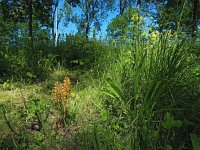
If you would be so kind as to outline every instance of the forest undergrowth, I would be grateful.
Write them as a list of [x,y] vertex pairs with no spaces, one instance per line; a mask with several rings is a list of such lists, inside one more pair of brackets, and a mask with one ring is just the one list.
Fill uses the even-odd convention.
[[[113,42],[109,46],[94,41],[85,45],[85,50],[88,55],[78,55],[82,58],[75,58],[69,62],[67,58],[69,53],[61,55],[56,55],[53,51],[45,57],[35,55],[34,59],[44,64],[33,65],[30,71],[20,71],[22,78],[14,76],[10,78],[3,75],[0,87],[1,107],[0,124],[1,128],[0,133],[0,149],[137,149],[164,149],[168,150],[173,149],[191,149],[198,150],[200,143],[199,139],[200,97],[200,80],[199,57],[197,51],[199,43],[184,36],[169,32],[164,33],[154,32],[147,38],[137,37],[132,41]],[[24,67],[33,61],[20,59],[26,63],[18,62],[21,67]],[[17,72],[15,64],[10,63],[12,70]],[[63,49],[62,44],[55,52],[58,53],[59,49]],[[22,54],[19,48],[18,53]],[[43,73],[38,73],[39,69]],[[6,61],[12,62],[12,59]]]

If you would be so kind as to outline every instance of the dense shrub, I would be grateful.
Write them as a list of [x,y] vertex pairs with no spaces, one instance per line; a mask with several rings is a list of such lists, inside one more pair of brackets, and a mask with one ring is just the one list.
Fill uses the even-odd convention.
[[2,51],[0,53],[0,76],[3,76],[9,73],[9,68],[10,70],[9,66],[9,62],[7,56],[7,54]]
[[57,61],[62,62],[65,67],[70,68],[86,68],[84,69],[94,67],[98,60],[102,57],[104,52],[106,52],[106,49],[108,49],[108,46],[107,46],[103,43],[99,41],[94,40],[86,41],[83,37],[76,35],[70,35],[68,36],[67,37],[66,42],[61,42],[58,47],[57,46],[54,50],[54,54],[56,57]]
[[38,78],[42,80],[46,78],[48,74],[51,69],[53,64],[55,64],[53,54],[51,54],[51,47],[50,45],[46,45],[40,41],[37,41],[32,45],[28,39],[22,39],[17,43],[8,45],[3,47],[1,52],[0,59],[1,57],[1,62],[2,68],[1,66],[2,73],[6,72],[8,76],[10,75],[18,77],[16,78],[21,78],[34,80],[38,79]]

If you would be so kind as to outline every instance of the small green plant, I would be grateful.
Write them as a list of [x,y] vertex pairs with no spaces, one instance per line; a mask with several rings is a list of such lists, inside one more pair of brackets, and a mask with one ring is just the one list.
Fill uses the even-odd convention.
[[162,122],[162,126],[166,129],[170,129],[174,127],[180,128],[182,125],[183,124],[181,120],[175,120],[173,116],[170,114],[172,113],[166,112],[164,117],[164,121]]
[[17,135],[19,135],[19,134],[14,128],[11,124],[7,116],[7,110],[6,106],[2,104],[1,106],[0,104],[0,107],[3,109],[3,113],[5,121],[10,130]]

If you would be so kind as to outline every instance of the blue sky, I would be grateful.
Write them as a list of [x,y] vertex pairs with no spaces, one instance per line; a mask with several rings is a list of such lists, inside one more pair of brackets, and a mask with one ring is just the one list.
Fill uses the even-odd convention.
[[[111,11],[113,12],[108,12],[107,16],[108,16],[102,23],[101,30],[97,35],[96,39],[100,39],[100,37],[101,35],[101,38],[105,38],[107,33],[106,30],[108,26],[108,25],[112,20],[114,18],[120,13],[116,11]],[[59,31],[58,29],[59,34],[74,34],[78,32],[78,31],[75,24],[71,22],[70,21],[66,27],[64,24],[64,18],[63,18],[59,25]],[[148,18],[147,16],[146,21],[146,28],[147,26],[146,30],[148,34],[148,25],[152,24],[153,19],[152,21],[149,16]],[[81,10],[77,8],[73,8],[73,13],[75,13],[79,15]],[[59,4],[58,11],[64,4],[64,0],[59,0]],[[151,12],[152,10],[155,14],[156,9],[155,8],[151,8]],[[91,31],[89,36],[90,37],[92,37],[92,33]],[[93,29],[90,30],[92,31]]]
[[[65,26],[64,23],[64,19],[60,22],[59,27],[59,31],[58,29],[59,34],[73,34],[77,33],[77,29],[75,24],[71,22],[69,22],[68,26]],[[102,22],[101,31],[97,34],[97,38],[100,38],[100,36],[105,37],[106,35],[106,30],[109,23],[110,21],[111,23],[111,20],[117,16],[117,12],[108,12],[108,17]],[[59,2],[58,11],[64,4],[64,0],[60,0]],[[80,12],[80,10],[75,8],[74,10],[73,8],[74,13],[80,14],[79,10]],[[92,33],[91,31],[90,36],[92,36]],[[92,28],[91,30],[92,31]]]

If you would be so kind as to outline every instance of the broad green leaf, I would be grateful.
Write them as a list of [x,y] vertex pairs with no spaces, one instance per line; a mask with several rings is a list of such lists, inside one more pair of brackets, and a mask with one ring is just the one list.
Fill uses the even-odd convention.
[[126,98],[125,98],[120,90],[113,82],[109,77],[107,80],[107,81],[112,88],[110,89],[114,92],[114,94],[115,92],[117,97],[123,99],[121,100],[126,101]]
[[175,120],[173,116],[172,117],[171,113],[167,112],[166,114],[165,112],[164,120],[162,124],[163,127],[167,129],[172,129],[170,128],[177,127],[178,128],[182,126],[182,121],[180,120]]
[[100,90],[100,92],[113,98],[116,98],[115,95],[112,95],[114,94],[105,90]]
[[195,134],[190,133],[190,136],[192,144],[193,150],[200,150],[200,141],[199,137]]

